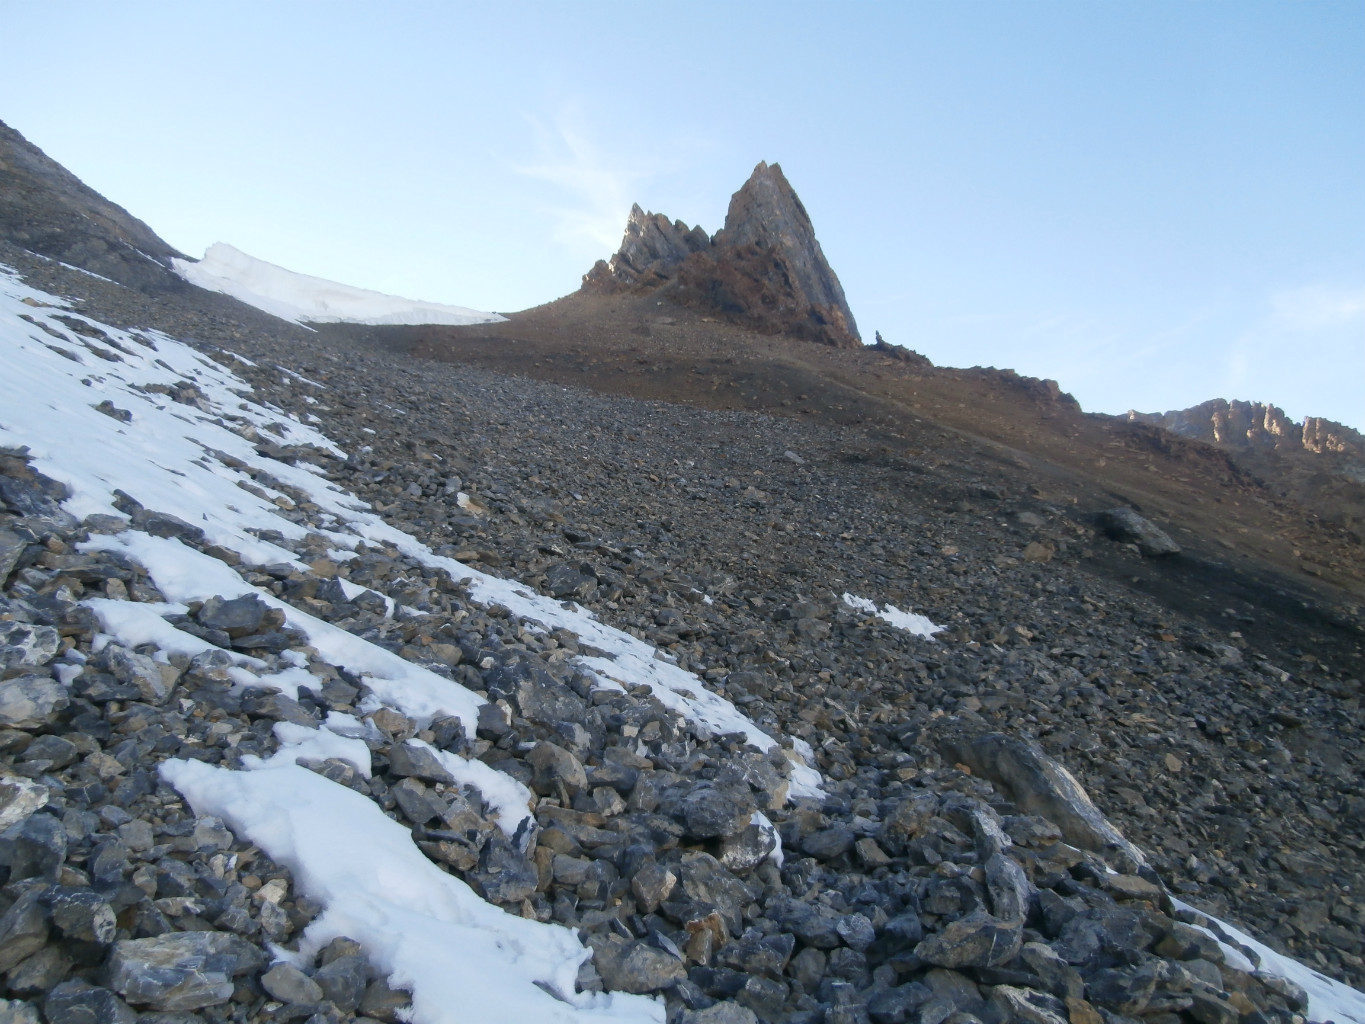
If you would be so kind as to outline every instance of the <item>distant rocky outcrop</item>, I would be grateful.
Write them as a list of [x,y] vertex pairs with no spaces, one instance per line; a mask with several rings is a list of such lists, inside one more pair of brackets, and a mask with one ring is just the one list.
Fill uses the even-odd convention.
[[825,259],[808,214],[778,164],[759,163],[745,185],[732,197],[723,229],[710,238],[702,229],[633,207],[621,248],[609,261],[599,261],[584,278],[584,288],[602,291],[667,288],[669,297],[692,308],[717,313],[765,332],[791,334],[838,347],[857,348],[862,342],[838,278]]
[[183,290],[185,286],[168,270],[170,258],[183,256],[138,219],[93,190],[10,127],[0,121],[0,236],[35,254],[69,264],[135,288],[146,290]]
[[1129,411],[1127,418],[1137,430],[1159,428],[1174,435],[1213,445],[1222,451],[1237,472],[1275,492],[1303,503],[1326,521],[1345,528],[1358,538],[1365,521],[1360,511],[1365,505],[1365,436],[1351,427],[1319,417],[1308,417],[1296,424],[1278,407],[1266,403],[1215,399],[1188,409],[1151,414]]
[[933,367],[932,361],[917,351],[898,344],[887,342],[880,333],[876,332],[875,341],[872,345],[868,346],[869,350],[877,352],[899,362],[907,363],[919,367]]
[[1237,450],[1301,450],[1317,454],[1336,452],[1365,458],[1365,436],[1353,429],[1337,422],[1317,417],[1306,417],[1302,424],[1293,423],[1279,407],[1263,403],[1234,400],[1214,399],[1184,410],[1155,413],[1128,412],[1127,420],[1161,427],[1174,433]]

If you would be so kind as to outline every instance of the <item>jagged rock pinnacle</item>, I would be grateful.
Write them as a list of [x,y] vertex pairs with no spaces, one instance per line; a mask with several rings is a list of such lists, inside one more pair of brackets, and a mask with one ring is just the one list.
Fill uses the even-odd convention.
[[765,332],[793,334],[839,347],[858,347],[861,339],[838,279],[823,255],[809,216],[778,164],[759,163],[745,185],[732,196],[723,229],[710,239],[702,229],[633,207],[620,250],[607,262],[599,261],[583,280],[586,288],[609,291],[667,286],[671,298],[695,308],[720,313]]

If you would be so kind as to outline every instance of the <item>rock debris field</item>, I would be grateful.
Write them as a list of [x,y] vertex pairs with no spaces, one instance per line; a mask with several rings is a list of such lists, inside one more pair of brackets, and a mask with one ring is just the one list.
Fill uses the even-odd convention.
[[[1211,913],[1330,978],[1365,984],[1365,809],[1359,679],[1306,658],[1275,664],[1246,623],[1216,634],[1087,571],[1093,550],[1117,543],[1029,491],[1026,479],[950,436],[913,465],[886,465],[852,432],[612,398],[367,351],[211,302],[153,299],[5,248],[2,256],[53,302],[14,283],[5,323],[39,358],[65,365],[89,400],[35,424],[0,411],[0,911],[0,1022],[444,1021],[461,1019],[922,1024],[1224,1024],[1365,1018],[1362,996],[1308,975],[1280,978],[1274,954],[1204,916]],[[139,446],[158,416],[221,432],[169,484],[82,490],[101,470],[61,472],[64,421],[91,443]],[[489,935],[485,946],[417,947],[402,925],[411,936]],[[172,338],[187,341],[224,369],[172,355]],[[402,872],[365,871],[381,849]],[[146,366],[137,389],[110,376]]]

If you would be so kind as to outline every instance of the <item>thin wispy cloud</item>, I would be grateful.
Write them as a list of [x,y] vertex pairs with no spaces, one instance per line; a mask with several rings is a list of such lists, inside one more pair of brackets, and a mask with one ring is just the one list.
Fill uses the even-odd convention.
[[[1345,286],[1320,283],[1279,289],[1268,295],[1262,314],[1227,345],[1223,356],[1224,396],[1272,402],[1296,419],[1306,415],[1323,416],[1360,428],[1365,411],[1360,382],[1365,379],[1365,286]],[[1275,382],[1266,394],[1266,380]]]
[[643,183],[662,170],[657,161],[641,156],[634,147],[610,145],[577,106],[565,105],[548,118],[532,116],[526,118],[535,154],[528,160],[511,164],[514,174],[552,186],[553,198],[545,203],[546,212],[552,219],[551,238],[558,243],[573,246],[590,245],[606,254],[619,246],[627,214]]
[[1276,325],[1299,331],[1312,331],[1335,328],[1358,322],[1365,329],[1365,286],[1349,287],[1314,284],[1276,292],[1271,298],[1272,318]]

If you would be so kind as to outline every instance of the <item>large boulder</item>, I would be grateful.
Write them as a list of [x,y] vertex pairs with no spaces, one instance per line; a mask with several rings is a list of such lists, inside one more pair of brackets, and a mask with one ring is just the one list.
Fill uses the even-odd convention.
[[1124,866],[1131,867],[1145,864],[1144,856],[1102,814],[1076,779],[1061,765],[1046,755],[1036,741],[995,732],[981,733],[950,729],[936,738],[940,753],[951,762],[965,764],[976,774],[989,780],[998,787],[1024,812],[1048,819],[1060,829],[1067,842],[1079,848],[1102,854],[1118,854]]
[[1178,544],[1163,531],[1130,507],[1119,507],[1101,512],[1098,517],[1099,525],[1112,540],[1135,544],[1144,556],[1151,557],[1178,554],[1181,550]]

